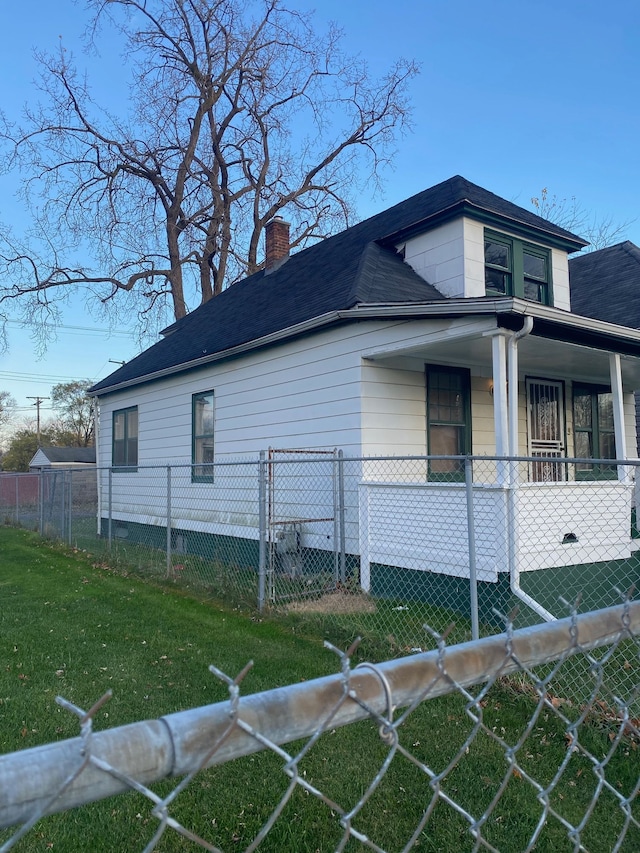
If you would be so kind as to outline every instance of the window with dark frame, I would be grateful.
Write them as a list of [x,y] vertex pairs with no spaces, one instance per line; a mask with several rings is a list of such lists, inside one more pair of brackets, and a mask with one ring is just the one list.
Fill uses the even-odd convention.
[[617,477],[616,466],[593,462],[588,460],[616,458],[615,433],[613,415],[613,399],[609,387],[575,384],[573,388],[574,456],[585,461],[576,463],[576,478],[584,480],[603,479],[613,479]]
[[113,420],[112,467],[115,469],[133,471],[137,470],[138,458],[138,408],[135,406],[124,409],[114,411]]
[[192,482],[214,482],[214,392],[210,391],[193,395],[192,402]]
[[547,305],[551,305],[551,274],[550,251],[507,236],[485,231],[485,286],[487,295],[514,296]]
[[[470,393],[470,373],[468,369],[436,366],[426,366],[427,427],[427,451],[429,456],[463,456],[471,453],[471,416]],[[449,459],[429,460],[429,476],[433,479],[458,481],[464,478],[464,465],[462,460]]]

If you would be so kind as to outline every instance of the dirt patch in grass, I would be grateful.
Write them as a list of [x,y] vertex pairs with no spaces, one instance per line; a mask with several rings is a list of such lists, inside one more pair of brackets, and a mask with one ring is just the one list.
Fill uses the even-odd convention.
[[370,597],[359,592],[355,593],[339,589],[325,594],[318,598],[309,598],[288,603],[283,608],[284,612],[333,614],[354,613],[372,613],[376,611],[375,601]]

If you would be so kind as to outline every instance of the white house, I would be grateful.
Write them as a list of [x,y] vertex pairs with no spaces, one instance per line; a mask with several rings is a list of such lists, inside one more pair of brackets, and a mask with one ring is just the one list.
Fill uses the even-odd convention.
[[46,446],[38,449],[30,461],[29,466],[29,471],[39,471],[43,469],[61,469],[95,467],[96,459],[96,452],[95,447],[62,447]]
[[[207,462],[256,455],[268,446],[321,451],[339,447],[347,457],[418,456],[530,457],[545,460],[521,465],[473,463],[479,580],[494,584],[517,563],[522,571],[631,555],[630,527],[633,487],[628,466],[609,466],[599,460],[636,458],[633,391],[640,386],[640,331],[576,315],[571,312],[568,257],[586,244],[578,237],[458,175],[299,253],[268,256],[262,269],[164,330],[163,339],[92,387],[99,400],[98,466],[111,467],[112,514],[123,525],[162,525],[165,521],[163,501],[145,484],[144,465],[183,463],[192,466],[188,489],[204,500],[202,512],[191,509],[171,519],[175,529],[257,538],[254,521],[222,518],[204,498],[215,488]],[[469,577],[467,545],[452,534],[464,521],[463,468],[458,460],[422,460],[411,469],[361,463],[347,528],[347,550],[360,565],[360,583],[370,588],[372,566],[414,567],[419,553],[423,570],[453,577]],[[377,541],[373,520],[392,508],[412,530]],[[495,524],[496,514],[511,516],[519,535],[508,542]],[[279,245],[288,238],[288,224],[275,219],[268,245]],[[446,548],[437,544],[432,532],[439,525],[449,526]],[[553,521],[542,514],[551,499],[554,503]],[[562,462],[573,457],[588,459],[577,465]]]

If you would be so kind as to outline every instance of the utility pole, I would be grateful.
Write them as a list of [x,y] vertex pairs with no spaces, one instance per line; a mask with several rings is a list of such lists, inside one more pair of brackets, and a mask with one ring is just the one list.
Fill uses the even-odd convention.
[[34,397],[30,396],[26,399],[33,399],[37,402],[34,403],[37,409],[37,439],[38,449],[40,446],[40,407],[43,401],[51,399],[48,397],[39,397],[41,396]]

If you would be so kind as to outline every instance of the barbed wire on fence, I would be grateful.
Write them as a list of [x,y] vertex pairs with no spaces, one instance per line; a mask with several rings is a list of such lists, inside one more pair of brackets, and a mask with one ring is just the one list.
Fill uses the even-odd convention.
[[[435,850],[446,846],[448,822],[461,821],[468,850],[534,850],[553,827],[548,849],[556,849],[559,836],[574,850],[638,850],[640,839],[640,766],[635,750],[640,740],[640,603],[626,599],[622,605],[585,614],[576,613],[553,623],[516,630],[508,618],[505,633],[463,644],[448,645],[446,635],[435,633],[436,650],[383,662],[352,665],[355,643],[345,653],[327,643],[339,660],[338,674],[243,697],[239,692],[250,663],[234,678],[211,665],[211,672],[228,686],[229,700],[94,734],[92,721],[110,694],[101,697],[88,712],[61,698],[57,701],[79,719],[80,735],[76,738],[0,757],[0,827],[20,825],[0,848],[6,853],[44,816],[129,790],[148,798],[157,826],[143,851],[154,851],[166,832],[175,832],[210,852],[237,849],[239,837],[209,839],[185,825],[171,812],[178,797],[204,769],[265,750],[278,758],[286,781],[262,826],[248,840],[244,849],[251,852],[268,839],[298,791],[324,806],[336,824],[335,851],[344,851],[351,840],[373,851],[385,851],[384,826],[371,822],[372,814],[381,809],[397,824],[403,823],[385,786],[391,774],[413,806],[413,822],[394,826],[404,852],[427,840]],[[359,791],[342,801],[336,796],[334,780],[317,780],[305,769],[308,756],[328,743],[336,729],[373,722],[379,747],[353,752],[347,772],[362,781]],[[452,732],[430,732],[428,717],[419,717],[430,701],[450,694],[461,700],[468,727],[456,741]],[[526,701],[527,714],[519,731],[508,732],[487,718],[492,691],[505,685]],[[502,757],[502,777],[481,783],[487,789],[478,799],[475,753],[483,742]],[[590,682],[582,696],[563,701],[568,671],[576,664],[588,670]],[[590,841],[595,813],[604,809],[608,814],[607,834]],[[445,739],[450,743],[446,757],[429,758],[429,739]],[[165,797],[156,794],[150,786],[164,777],[181,778]],[[633,683],[615,681],[622,654],[633,670]],[[605,721],[607,735],[594,741],[590,729]],[[550,770],[541,757],[548,746],[556,760]],[[550,745],[552,728],[562,732],[563,742]],[[373,755],[378,761],[370,773],[362,767]],[[530,814],[526,822],[520,810],[527,800]],[[580,779],[580,799],[575,799],[576,779]]]

